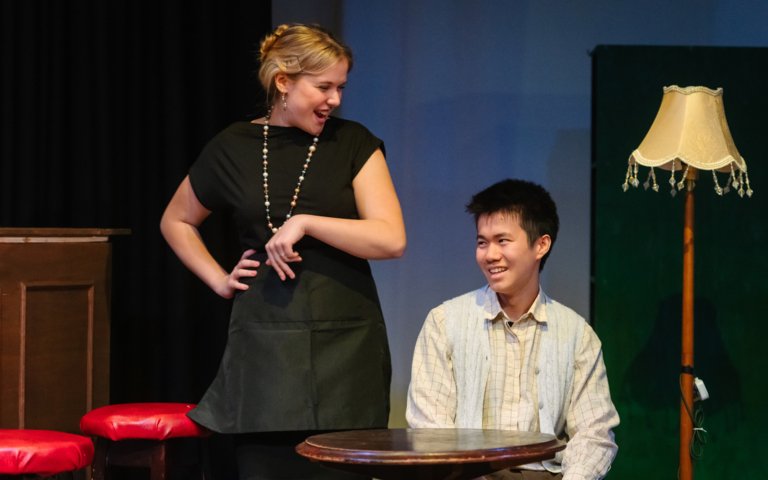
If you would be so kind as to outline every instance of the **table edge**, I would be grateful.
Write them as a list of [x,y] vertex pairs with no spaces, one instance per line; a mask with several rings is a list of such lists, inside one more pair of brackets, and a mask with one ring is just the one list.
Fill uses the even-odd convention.
[[296,446],[297,453],[311,460],[335,463],[360,464],[395,465],[437,465],[445,463],[447,459],[456,464],[469,464],[487,462],[494,462],[499,463],[514,459],[517,465],[553,458],[557,452],[565,449],[566,443],[555,438],[548,441],[525,446],[516,447],[515,452],[510,452],[504,447],[477,450],[477,455],[462,459],[456,459],[456,452],[436,452],[422,453],[420,458],[413,458],[412,453],[398,452],[384,452],[378,451],[369,453],[360,451],[356,452],[328,447],[320,447],[309,444],[305,441]]

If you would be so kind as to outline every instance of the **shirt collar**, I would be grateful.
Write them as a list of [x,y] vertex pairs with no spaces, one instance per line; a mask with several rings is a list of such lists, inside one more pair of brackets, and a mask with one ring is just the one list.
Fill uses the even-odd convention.
[[[483,305],[484,317],[487,321],[493,321],[502,318],[507,318],[501,307],[496,294],[487,284],[483,291],[484,299]],[[537,322],[543,324],[547,324],[546,304],[550,303],[550,299],[540,286],[539,292],[531,306],[524,316],[528,316]],[[519,319],[513,319],[514,322]]]

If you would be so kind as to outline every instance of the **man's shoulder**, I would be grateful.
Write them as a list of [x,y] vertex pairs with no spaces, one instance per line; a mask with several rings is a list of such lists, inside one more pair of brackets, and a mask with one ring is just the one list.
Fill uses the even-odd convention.
[[485,304],[488,293],[488,287],[484,286],[472,291],[467,292],[444,301],[433,309],[433,311],[445,312],[460,309],[464,309],[483,308]]
[[427,320],[437,325],[445,325],[446,330],[453,331],[456,329],[473,328],[477,325],[482,325],[482,321],[485,317],[487,297],[489,288],[486,286],[457,296],[446,300],[431,310]]
[[552,311],[557,313],[560,315],[575,319],[579,319],[583,321],[586,321],[577,311],[568,306],[553,299],[547,296],[544,300],[544,304],[547,310],[548,311]]
[[553,315],[558,319],[563,319],[563,321],[582,322],[587,323],[584,317],[571,308],[551,298],[542,291],[542,297],[541,302],[546,310],[548,317]]

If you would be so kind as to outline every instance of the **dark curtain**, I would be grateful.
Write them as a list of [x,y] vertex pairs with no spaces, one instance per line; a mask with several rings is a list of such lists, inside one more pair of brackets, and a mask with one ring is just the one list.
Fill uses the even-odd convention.
[[[210,0],[168,0],[153,2],[126,0],[6,0],[0,2],[0,101],[2,120],[0,135],[0,227],[100,227],[131,228],[131,235],[114,240],[112,300],[111,402],[144,401],[197,401],[215,374],[225,341],[229,303],[218,298],[181,265],[160,236],[158,224],[164,207],[203,145],[225,125],[258,112],[264,98],[255,74],[257,43],[271,27],[271,2],[267,0],[214,1]],[[211,217],[202,230],[212,249],[224,266],[231,265],[238,254],[231,227],[224,220]]]

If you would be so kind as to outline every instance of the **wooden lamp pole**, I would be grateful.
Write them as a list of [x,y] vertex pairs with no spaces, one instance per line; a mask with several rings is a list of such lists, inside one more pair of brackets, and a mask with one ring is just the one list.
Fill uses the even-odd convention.
[[689,480],[693,479],[691,448],[694,424],[691,417],[694,400],[694,374],[693,370],[694,362],[694,200],[693,183],[696,176],[696,169],[691,168],[688,175],[685,203],[685,213],[683,237],[683,279],[682,304],[681,383],[680,420],[679,480]]

